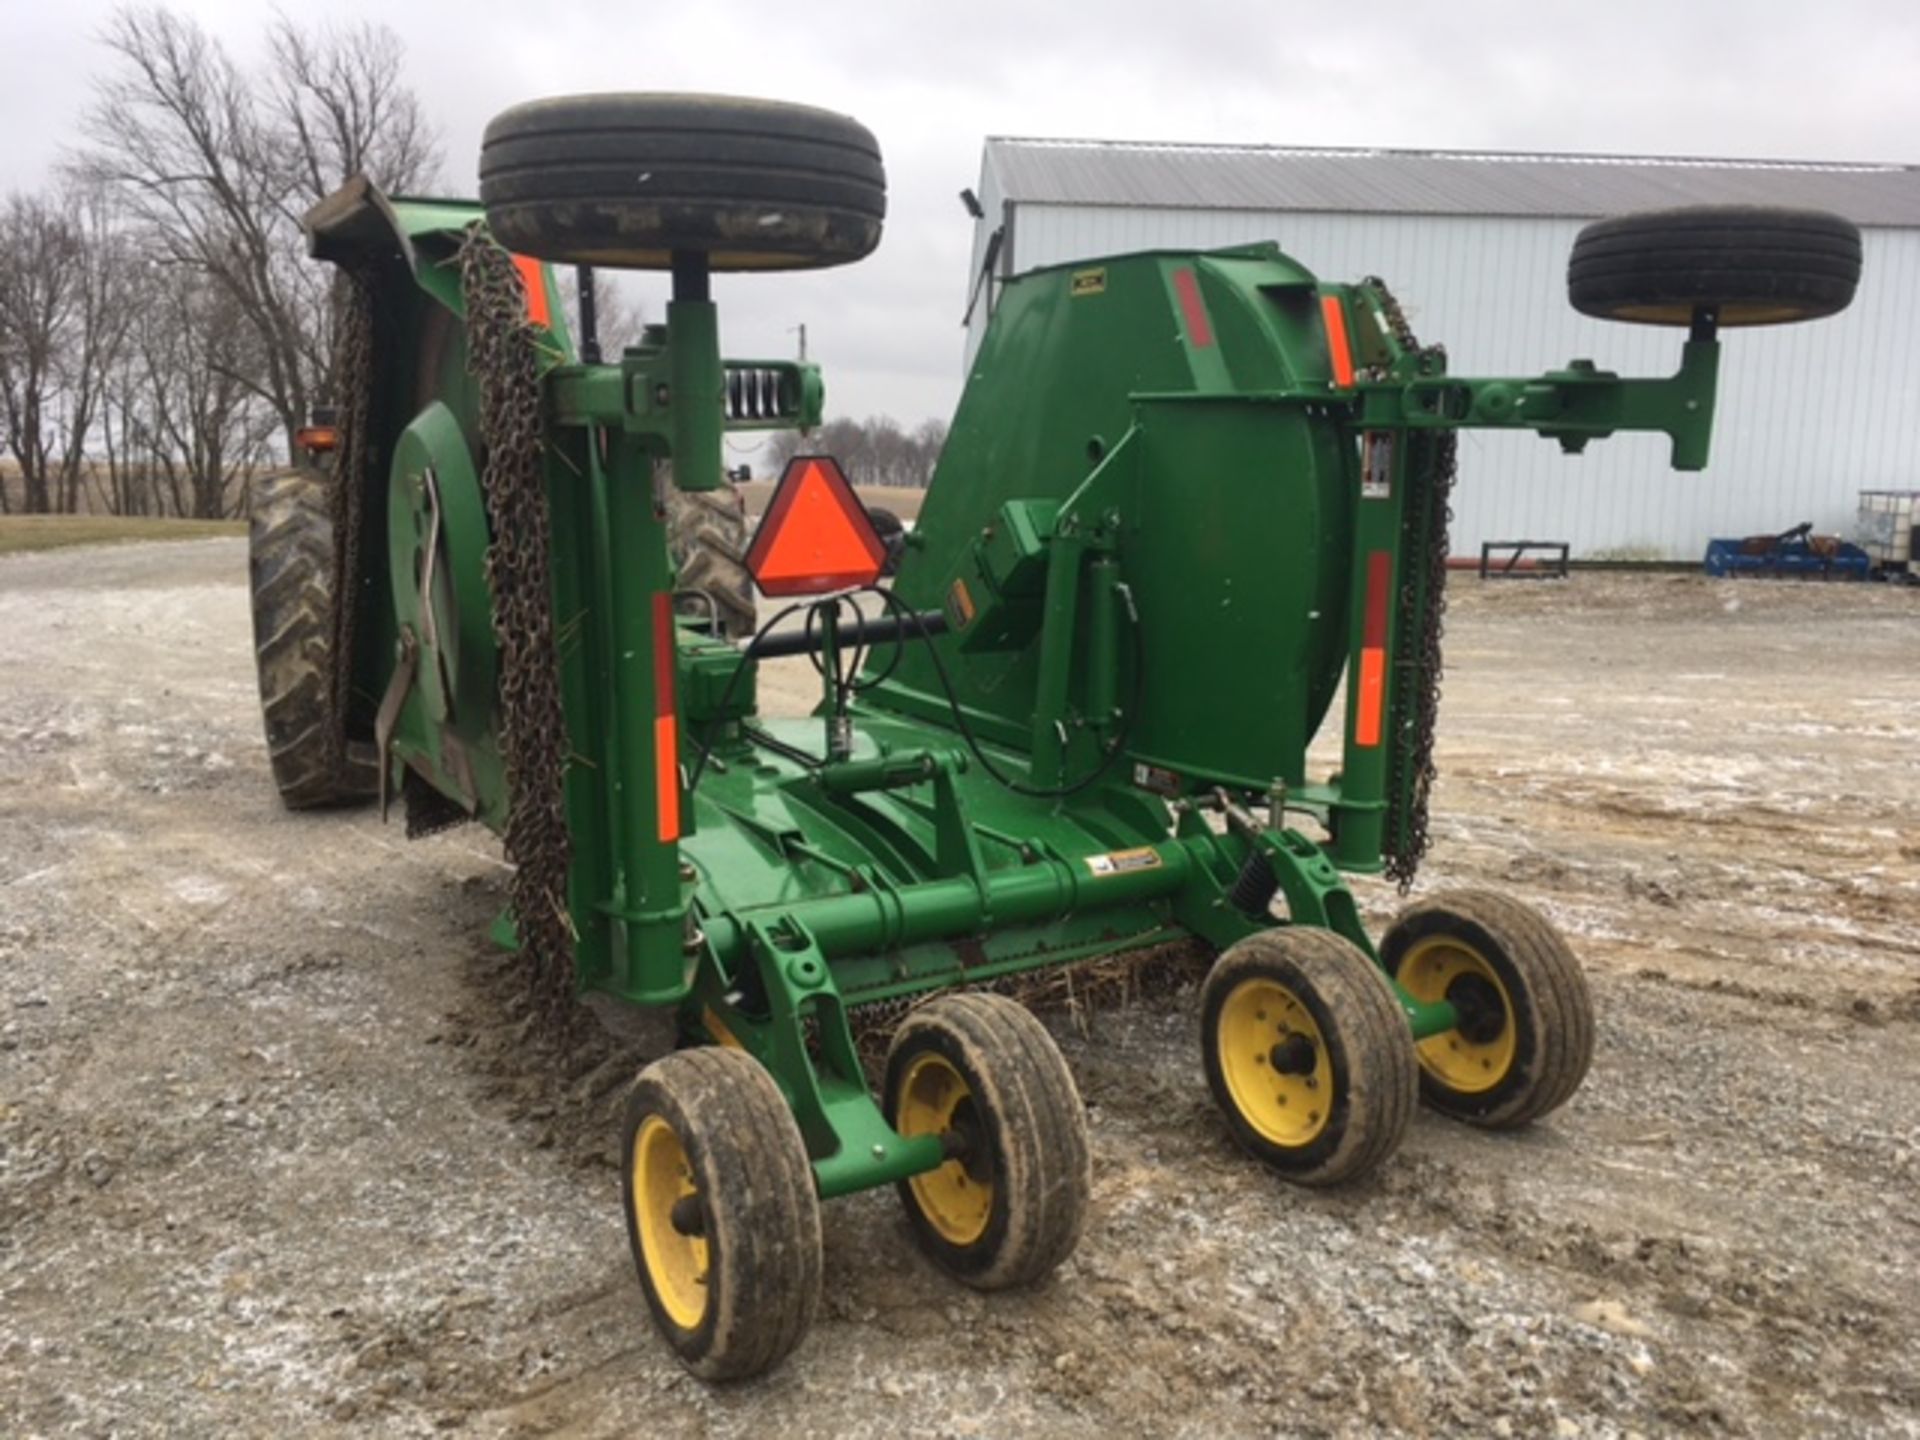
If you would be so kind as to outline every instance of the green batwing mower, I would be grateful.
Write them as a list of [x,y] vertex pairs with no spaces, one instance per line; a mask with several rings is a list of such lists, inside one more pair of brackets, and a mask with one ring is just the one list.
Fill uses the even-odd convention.
[[[325,464],[260,483],[252,539],[256,635],[273,770],[290,805],[369,798],[404,807],[410,833],[476,820],[501,834],[515,874],[501,933],[556,1016],[593,994],[672,1017],[680,1043],[633,1083],[622,1137],[626,1227],[648,1307],[671,1348],[700,1376],[741,1377],[774,1365],[803,1338],[822,1288],[821,1200],[894,1183],[921,1247],[962,1282],[987,1290],[1034,1283],[1073,1252],[1089,1200],[1089,1147],[1075,1082],[1048,1032],[1012,997],[1040,971],[1147,954],[1199,956],[1201,1062],[1228,1129],[1256,1159],[1309,1186],[1352,1180],[1391,1157],[1419,1101],[1481,1127],[1518,1127],[1566,1102],[1587,1072],[1594,1034],[1587,984],[1561,935],[1517,900],[1475,890],[1419,899],[1376,941],[1342,876],[1411,878],[1425,845],[1454,438],[1465,427],[1533,430],[1571,452],[1617,431],[1662,431],[1681,470],[1706,463],[1721,327],[1815,318],[1847,305],[1860,272],[1858,231],[1820,212],[1694,208],[1599,222],[1580,234],[1570,265],[1572,301],[1587,313],[1688,329],[1676,375],[1628,380],[1583,361],[1533,377],[1461,379],[1413,336],[1382,282],[1327,283],[1272,246],[1110,256],[1007,281],[895,576],[829,456],[795,462],[746,553],[771,618],[748,636],[680,587],[669,541],[670,496],[719,491],[723,433],[816,426],[824,387],[809,364],[722,357],[711,276],[841,265],[879,243],[886,198],[879,148],[857,122],[810,108],[702,96],[592,95],[520,105],[492,122],[480,158],[480,203],[401,198],[354,180],[308,215],[311,251],[341,272],[338,443]],[[586,284],[575,337],[560,292],[595,266],[670,271],[673,301],[635,347],[600,359]],[[758,665],[804,652],[818,664],[822,700],[811,719],[768,719],[755,706]],[[877,1086],[855,1041],[883,1017],[896,1025]],[[1309,774],[1308,744],[1327,722],[1340,727],[1337,772]]]

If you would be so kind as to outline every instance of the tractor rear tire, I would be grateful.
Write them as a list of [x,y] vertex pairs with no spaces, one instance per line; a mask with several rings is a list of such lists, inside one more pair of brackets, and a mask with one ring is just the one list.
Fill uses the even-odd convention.
[[1385,975],[1354,944],[1329,930],[1284,925],[1245,937],[1220,955],[1203,984],[1201,998],[1203,1060],[1209,1088],[1241,1145],[1289,1181],[1325,1187],[1358,1178],[1383,1164],[1399,1148],[1418,1104],[1418,1068],[1406,1018]]
[[765,271],[822,268],[856,261],[876,248],[885,214],[885,176],[877,141],[858,121],[828,111],[772,101],[701,95],[616,93],[572,96],[525,103],[498,114],[485,131],[479,167],[481,197],[493,235],[510,250],[552,262],[654,270],[669,269],[675,252],[703,253],[713,271]]
[[1698,307],[1714,310],[1719,326],[1748,326],[1797,322],[1836,314],[1851,303],[1862,271],[1862,246],[1859,228],[1840,216],[1821,211],[1744,206],[1703,206],[1630,214],[1585,226],[1573,244],[1568,271],[1569,298],[1576,311],[1598,318],[1667,326],[1689,326]]
[[817,1310],[823,1284],[823,1241],[818,1197],[805,1143],[781,1091],[768,1071],[744,1051],[704,1046],[667,1055],[643,1069],[630,1095],[625,1122],[622,1166],[626,1221],[632,1256],[650,1310],[663,1335],[687,1369],[707,1380],[743,1379],[770,1369],[802,1342]]
[[301,810],[366,801],[377,793],[378,768],[371,744],[339,740],[345,717],[336,713],[334,684],[337,656],[334,538],[328,475],[310,467],[296,467],[255,477],[251,483],[249,546],[251,604],[258,675],[271,768],[281,799],[290,810]]
[[[712,604],[712,614],[725,638],[736,639],[754,635],[757,620],[756,587],[744,560],[750,536],[743,494],[731,484],[712,491],[684,491],[668,482],[666,514],[670,551],[677,572],[676,591],[700,591]],[[677,601],[678,612],[691,618],[709,618],[706,604],[688,596]]]
[[1090,1150],[1082,1101],[1066,1063],[1045,1027],[1018,1002],[989,992],[944,995],[912,1011],[895,1033],[886,1062],[886,1119],[905,1137],[937,1133],[957,1146],[951,1159],[897,1187],[920,1247],[953,1276],[977,1290],[992,1291],[1032,1285],[1072,1255],[1082,1234],[1091,1192]]
[[1578,961],[1556,927],[1533,908],[1508,896],[1486,890],[1462,889],[1440,893],[1406,908],[1390,928],[1381,944],[1382,965],[1416,1000],[1451,1000],[1462,1013],[1459,1027],[1419,1042],[1422,1095],[1429,1107],[1487,1130],[1520,1128],[1564,1104],[1578,1089],[1590,1067],[1596,1040],[1591,994]]
[[866,506],[866,511],[870,522],[885,548],[886,556],[881,573],[883,577],[891,577],[897,573],[906,541],[906,530],[900,517],[893,510],[879,506]]

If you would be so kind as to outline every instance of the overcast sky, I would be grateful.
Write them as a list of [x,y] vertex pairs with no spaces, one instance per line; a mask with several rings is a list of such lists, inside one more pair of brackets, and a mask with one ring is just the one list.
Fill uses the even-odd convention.
[[[472,194],[479,135],[491,114],[522,99],[588,89],[697,90],[770,96],[837,108],[862,119],[881,140],[891,184],[888,232],[876,256],[854,267],[801,277],[720,277],[724,349],[737,356],[792,353],[791,326],[807,323],[813,358],[826,366],[830,414],[890,413],[907,424],[949,413],[958,393],[970,225],[956,192],[977,183],[983,137],[995,135],[1920,162],[1920,5],[1914,1],[1618,0],[1321,5],[968,0],[910,3],[551,0],[327,0],[327,15],[381,20],[398,33],[415,88],[442,131],[448,191]],[[96,42],[113,0],[0,0],[0,191],[42,185],[72,134],[104,57]],[[237,0],[176,0],[244,59],[258,54],[266,7]]]

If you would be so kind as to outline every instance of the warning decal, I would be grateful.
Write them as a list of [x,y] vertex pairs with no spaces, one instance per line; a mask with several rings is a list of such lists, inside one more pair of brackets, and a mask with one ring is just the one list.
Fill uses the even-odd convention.
[[1086,857],[1086,862],[1094,876],[1101,877],[1157,868],[1163,864],[1160,854],[1152,847],[1142,847]]
[[1369,431],[1365,435],[1361,482],[1362,499],[1389,499],[1391,495],[1391,477],[1393,458],[1393,437],[1391,432]]

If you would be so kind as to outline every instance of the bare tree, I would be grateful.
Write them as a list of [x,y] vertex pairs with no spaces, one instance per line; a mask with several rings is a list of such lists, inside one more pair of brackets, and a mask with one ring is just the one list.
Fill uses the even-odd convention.
[[62,381],[63,421],[56,496],[59,510],[71,514],[79,510],[83,484],[92,467],[89,455],[109,382],[131,325],[135,301],[130,282],[130,258],[124,236],[115,225],[108,196],[98,190],[70,190],[61,204],[76,240],[70,282],[72,302],[69,324],[56,364]]
[[924,421],[909,434],[889,416],[876,416],[863,421],[841,418],[829,421],[807,437],[793,431],[778,432],[769,440],[766,453],[768,462],[777,472],[797,453],[823,453],[835,456],[853,483],[922,489],[928,485],[947,435],[947,424],[934,418]]
[[128,342],[118,420],[125,473],[119,491],[124,513],[168,513],[185,518],[222,518],[239,507],[246,474],[267,461],[278,418],[273,409],[237,379],[249,341],[230,296],[209,278],[182,271],[153,286],[137,316]]
[[359,170],[387,188],[415,187],[430,180],[438,164],[438,146],[400,74],[399,43],[390,31],[373,25],[307,31],[282,18],[270,33],[270,62],[263,73],[249,76],[197,22],[161,6],[118,10],[103,37],[115,67],[98,85],[82,126],[89,143],[77,161],[79,171],[117,194],[158,261],[206,276],[222,292],[253,343],[220,360],[238,366],[223,377],[271,406],[289,445],[315,394],[326,382],[330,348],[327,279],[304,259],[298,224],[302,211]]
[[30,513],[45,513],[53,509],[53,477],[59,440],[60,362],[76,303],[79,235],[61,214],[58,205],[42,197],[13,194],[0,213],[0,412],[6,423],[8,448],[23,477],[23,508]]
[[[621,287],[619,275],[593,269],[592,276],[597,335],[603,358],[616,359],[623,350],[639,343],[647,322],[644,304]],[[578,347],[583,341],[575,270],[559,266],[556,275],[562,308],[568,329]]]

